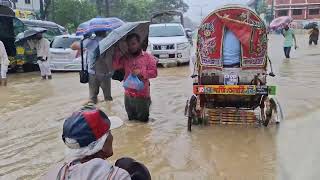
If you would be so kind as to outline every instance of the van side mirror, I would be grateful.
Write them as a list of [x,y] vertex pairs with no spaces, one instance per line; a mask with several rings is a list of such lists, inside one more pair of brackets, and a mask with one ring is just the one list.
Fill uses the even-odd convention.
[[187,38],[192,38],[192,32],[188,31],[186,32]]

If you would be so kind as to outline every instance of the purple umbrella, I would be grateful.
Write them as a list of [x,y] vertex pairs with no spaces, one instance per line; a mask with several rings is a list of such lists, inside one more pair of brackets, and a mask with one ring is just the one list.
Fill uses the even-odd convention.
[[283,16],[279,17],[273,20],[270,24],[270,28],[273,29],[277,29],[282,28],[286,25],[289,25],[292,21],[293,19],[291,17],[287,16]]
[[99,31],[111,31],[123,25],[124,23],[123,21],[118,18],[111,17],[113,18],[94,18],[90,20],[79,25],[79,26],[77,29],[76,34],[77,36],[84,35],[85,35]]

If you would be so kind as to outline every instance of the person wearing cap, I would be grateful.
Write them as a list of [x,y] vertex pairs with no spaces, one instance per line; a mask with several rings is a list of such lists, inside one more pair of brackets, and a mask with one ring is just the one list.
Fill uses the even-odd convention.
[[9,62],[5,47],[2,41],[0,41],[0,87],[1,85],[6,86],[7,84],[7,74]]
[[128,172],[118,167],[114,166],[105,160],[113,155],[113,137],[111,133],[112,123],[105,113],[94,107],[87,107],[74,113],[64,121],[62,138],[66,146],[66,162],[51,169],[43,179],[50,180],[116,180],[132,180]]
[[44,81],[46,78],[51,79],[52,79],[52,76],[50,68],[49,60],[49,56],[50,42],[45,38],[44,38],[42,33],[37,33],[33,38],[33,39],[27,41],[27,42],[31,49],[36,49],[37,53],[37,62],[39,66],[42,78]]

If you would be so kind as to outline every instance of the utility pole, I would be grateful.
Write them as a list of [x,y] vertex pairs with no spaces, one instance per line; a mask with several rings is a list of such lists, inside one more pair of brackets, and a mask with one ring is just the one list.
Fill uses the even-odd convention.
[[39,0],[40,2],[40,16],[41,20],[44,20],[45,19],[44,14],[44,7],[43,0]]
[[274,12],[274,0],[272,0],[271,9],[271,13],[272,21],[275,17]]
[[106,6],[105,5],[106,11],[106,17],[109,17],[110,15],[110,4],[109,0],[105,0]]
[[55,21],[55,2],[54,1],[56,0],[51,0],[52,2],[52,20]]

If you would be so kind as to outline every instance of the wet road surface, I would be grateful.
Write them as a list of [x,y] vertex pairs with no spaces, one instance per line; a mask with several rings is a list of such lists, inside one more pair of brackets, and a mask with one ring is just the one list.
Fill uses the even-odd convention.
[[[260,180],[271,180],[275,179],[284,180],[313,180],[319,178],[320,158],[319,130],[320,104],[320,80],[320,47],[308,47],[306,36],[299,36],[298,41],[300,48],[292,53],[292,59],[286,61],[283,57],[281,37],[273,35],[270,39],[269,55],[273,61],[276,77],[269,80],[269,84],[275,84],[279,87],[277,97],[284,110],[285,119],[279,127],[258,128],[249,126],[224,126],[194,127],[192,133],[187,132],[187,119],[183,116],[185,103],[192,93],[192,81],[189,77],[189,67],[182,67],[163,69],[159,69],[159,77],[151,82],[152,101],[151,116],[152,120],[146,124],[128,122],[125,114],[123,98],[123,90],[121,84],[117,82],[113,82],[112,86],[114,101],[110,103],[101,102],[99,106],[109,115],[116,115],[125,120],[125,126],[113,131],[114,137],[114,156],[109,160],[114,161],[121,156],[130,156],[144,162],[152,172],[153,179],[183,179]],[[63,119],[87,101],[88,93],[87,85],[80,85],[78,73],[55,73],[53,81],[41,81],[38,72],[31,73],[9,74],[9,87],[0,87],[0,179],[38,179],[52,165],[63,160],[64,150],[64,145],[61,138]]]

